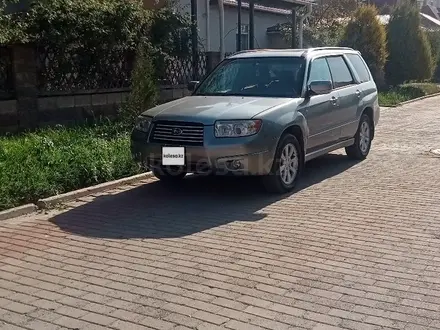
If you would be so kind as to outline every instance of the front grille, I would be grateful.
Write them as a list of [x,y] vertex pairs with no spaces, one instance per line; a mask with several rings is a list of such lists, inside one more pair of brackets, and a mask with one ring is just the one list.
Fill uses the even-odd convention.
[[204,140],[204,128],[203,124],[199,123],[180,122],[164,121],[159,121],[154,123],[150,137],[151,142],[161,143],[169,145],[192,146],[203,146]]

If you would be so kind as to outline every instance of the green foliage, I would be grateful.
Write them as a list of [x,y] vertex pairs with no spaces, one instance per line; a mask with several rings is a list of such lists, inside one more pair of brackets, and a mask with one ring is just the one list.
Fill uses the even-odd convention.
[[350,47],[360,51],[371,71],[376,82],[379,82],[383,76],[384,67],[387,59],[386,38],[386,31],[384,27],[377,18],[378,13],[375,6],[362,6],[355,12],[353,17],[348,24],[345,29],[343,37],[340,43],[340,46]]
[[24,15],[20,13],[6,13],[6,11],[8,4],[13,4],[18,2],[20,0],[0,0],[0,44],[14,43],[23,41],[24,42],[28,42],[28,37],[26,32],[27,26],[27,22]]
[[140,173],[141,169],[131,160],[129,134],[125,126],[113,123],[112,125],[103,124],[93,127],[82,127],[70,129],[65,128],[47,129],[17,136],[0,138],[0,210],[36,201],[41,198]]
[[152,47],[148,44],[140,44],[136,57],[136,63],[132,75],[132,88],[127,102],[121,106],[121,117],[128,125],[132,125],[139,114],[155,105],[158,97],[158,89],[156,83],[155,69],[153,63]]
[[343,35],[345,27],[343,24],[334,24],[333,28],[329,28],[306,26],[304,29],[304,42],[307,46],[312,47],[328,47],[337,46],[339,42]]
[[436,84],[430,83],[411,83],[397,86],[389,89],[389,90],[379,93],[379,104],[382,106],[395,106],[402,102],[429,95],[439,93],[440,91],[440,86]]
[[388,84],[395,85],[410,81],[424,81],[432,78],[434,67],[434,63],[429,42],[427,37],[420,27],[420,17],[418,7],[410,0],[406,0],[396,7],[393,12],[388,27],[388,46],[389,58],[386,67],[386,79]]
[[433,77],[433,81],[438,82],[440,82],[440,31],[428,31],[427,34],[428,39],[430,43],[433,56],[434,64],[435,68]]
[[[311,16],[307,21],[307,23],[304,28],[304,43],[309,46],[313,47],[328,46],[336,46],[338,43],[343,33],[345,27],[350,17],[352,16],[358,5],[358,0],[318,0],[316,6],[314,6]],[[286,38],[288,37],[292,26],[290,26],[285,31]]]
[[111,52],[118,54],[124,51],[136,51],[138,44],[147,41],[162,52],[171,55],[188,53],[189,37],[189,33],[191,26],[190,18],[175,12],[173,8],[168,6],[156,11],[151,11],[144,9],[142,0],[123,1],[119,0],[83,0],[79,1],[65,0],[44,0],[34,1],[26,13],[5,14],[5,0],[0,0],[0,25],[0,43],[32,42],[41,47],[50,47],[59,56],[73,52],[88,61],[100,60],[105,53]]

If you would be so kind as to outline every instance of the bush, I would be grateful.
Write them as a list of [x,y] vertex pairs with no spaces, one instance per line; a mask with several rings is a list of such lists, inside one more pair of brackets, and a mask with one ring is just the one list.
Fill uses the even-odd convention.
[[0,210],[32,202],[36,202],[38,199],[65,192],[140,173],[140,169],[132,160],[130,153],[130,143],[128,131],[123,125],[111,124],[113,125],[102,124],[94,127],[84,127],[69,129],[65,128],[47,129],[32,133],[28,133],[13,137],[0,137]]
[[440,31],[430,31],[426,33],[431,47],[434,64],[435,69],[434,70],[433,81],[438,82],[440,82]]
[[431,79],[434,71],[434,63],[429,42],[427,37],[420,27],[420,19],[419,10],[412,1],[407,0],[396,6],[392,14],[388,27],[388,47],[389,57],[386,66],[386,79],[388,84],[395,85],[410,81],[423,81]]
[[440,93],[440,88],[437,84],[429,83],[413,83],[409,84],[401,85],[388,89],[386,92],[379,92],[379,104],[382,106],[393,106],[397,105],[402,102],[408,101],[413,99],[437,93]]
[[153,64],[153,51],[150,45],[146,44],[140,44],[136,57],[136,63],[132,75],[132,80],[131,84],[132,88],[128,100],[121,107],[121,119],[128,125],[133,125],[137,116],[144,111],[156,105],[158,94],[158,90],[156,82],[157,81]]
[[386,30],[377,18],[378,13],[375,6],[362,6],[355,12],[353,17],[346,27],[341,41],[340,42],[340,46],[350,47],[360,51],[371,71],[376,82],[380,85],[387,57],[386,40]]
[[[55,60],[49,61],[57,67],[51,71],[47,80],[66,81],[66,75],[75,75],[75,81],[79,80],[87,82],[87,78],[110,80],[105,74],[112,75],[111,68],[119,65],[123,56],[133,57],[139,44],[149,43],[154,50],[151,54],[156,56],[153,60],[155,66],[161,64],[165,56],[191,56],[191,23],[189,15],[183,15],[175,12],[173,7],[167,6],[159,10],[150,11],[143,8],[143,1],[139,0],[124,1],[118,0],[83,0],[79,1],[65,0],[46,0],[34,1],[29,11],[24,14],[4,14],[4,0],[0,0],[0,44],[30,42],[34,44]],[[132,68],[124,67],[125,71]],[[93,86],[89,89],[98,88]]]

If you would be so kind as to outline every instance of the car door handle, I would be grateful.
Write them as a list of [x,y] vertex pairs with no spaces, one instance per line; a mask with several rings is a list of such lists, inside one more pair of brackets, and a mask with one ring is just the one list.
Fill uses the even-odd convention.
[[331,96],[330,102],[332,105],[337,106],[337,104],[338,98],[337,98],[333,96],[332,98]]
[[359,99],[361,95],[361,92],[358,90],[356,90],[356,94]]

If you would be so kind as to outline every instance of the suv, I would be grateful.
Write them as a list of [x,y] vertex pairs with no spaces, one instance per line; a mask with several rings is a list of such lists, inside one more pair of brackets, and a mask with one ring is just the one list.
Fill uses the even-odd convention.
[[190,82],[189,87],[192,95],[160,105],[146,111],[139,116],[131,137],[131,150],[134,159],[141,163],[163,182],[177,182],[183,179],[187,173],[238,174],[260,176],[266,188],[271,192],[282,193],[293,190],[306,163],[310,160],[340,148],[345,148],[347,156],[361,161],[367,157],[379,118],[378,92],[370,71],[360,53],[350,48],[326,47],[322,48],[279,50],[256,50],[239,52],[225,59],[200,82]]

